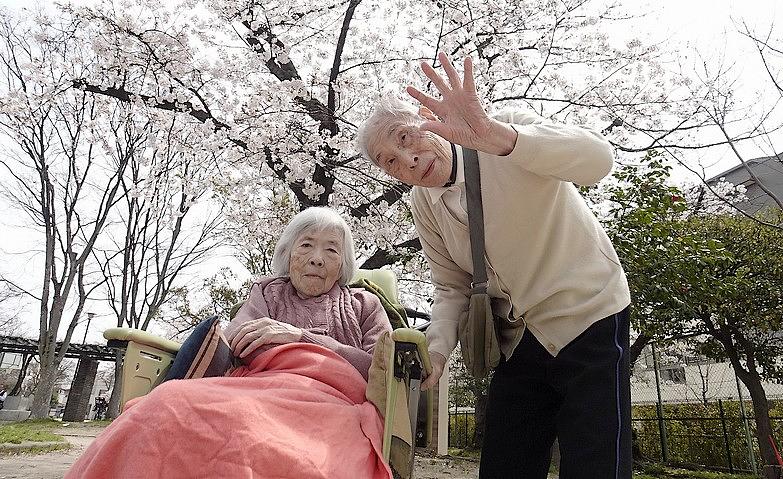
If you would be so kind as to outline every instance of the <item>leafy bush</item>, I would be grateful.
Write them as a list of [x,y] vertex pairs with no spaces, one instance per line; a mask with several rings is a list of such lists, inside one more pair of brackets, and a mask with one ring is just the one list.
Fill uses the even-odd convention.
[[[738,401],[723,401],[726,432],[725,437],[718,402],[710,403],[706,406],[700,403],[663,404],[663,413],[667,439],[668,459],[670,463],[691,464],[712,467],[729,468],[729,459],[726,448],[726,437],[728,438],[732,467],[741,470],[750,470],[745,430]],[[656,405],[651,405],[634,405],[632,412],[633,423],[638,447],[644,460],[662,461],[659,426],[657,418]],[[745,409],[749,423],[751,438],[757,464],[761,464],[756,438],[752,404],[746,400]],[[770,401],[770,416],[777,417],[783,416],[783,401]],[[773,421],[773,430],[776,437],[783,437],[783,421]]]
[[692,470],[668,468],[659,464],[644,464],[638,472],[633,475],[634,479],[759,479],[755,476],[742,474],[732,474],[708,471],[696,471]]
[[475,428],[475,417],[472,412],[465,414],[451,414],[449,417],[449,446],[456,448],[465,448],[469,446],[471,442]]

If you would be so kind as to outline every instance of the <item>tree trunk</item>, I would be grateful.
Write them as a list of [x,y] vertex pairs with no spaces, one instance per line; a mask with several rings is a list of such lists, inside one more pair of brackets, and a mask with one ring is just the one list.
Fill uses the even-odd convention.
[[634,342],[630,347],[630,364],[632,368],[638,358],[646,345],[652,340],[652,337],[643,333],[638,336]]
[[475,405],[475,427],[471,447],[479,451],[482,447],[485,429],[486,417],[486,410],[488,399],[486,392],[480,394],[476,394]]
[[22,366],[17,377],[17,381],[15,385],[10,392],[9,395],[13,396],[17,396],[21,393],[24,380],[26,377],[28,367],[30,363],[34,356],[33,354],[23,354],[22,362]]
[[756,423],[756,434],[760,451],[765,465],[775,465],[777,462],[775,454],[769,439],[773,435],[769,412],[769,404],[760,379],[757,375],[749,374],[743,372],[738,375],[749,391],[752,401]]
[[119,416],[120,410],[120,402],[122,390],[122,375],[123,357],[124,351],[117,349],[115,352],[115,366],[114,379],[111,396],[108,404],[107,417],[113,419]]
[[33,401],[31,408],[31,417],[35,419],[49,418],[50,404],[54,388],[57,375],[57,366],[50,364],[45,367],[42,360],[40,374],[40,380],[34,394]]

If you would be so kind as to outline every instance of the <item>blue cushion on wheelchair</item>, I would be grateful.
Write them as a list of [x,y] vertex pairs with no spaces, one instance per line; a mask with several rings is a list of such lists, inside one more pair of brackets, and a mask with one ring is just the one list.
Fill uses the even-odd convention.
[[198,324],[182,345],[176,355],[173,363],[166,375],[164,381],[172,379],[185,379],[206,377],[223,376],[233,365],[233,356],[230,347],[221,330],[218,316],[213,316]]

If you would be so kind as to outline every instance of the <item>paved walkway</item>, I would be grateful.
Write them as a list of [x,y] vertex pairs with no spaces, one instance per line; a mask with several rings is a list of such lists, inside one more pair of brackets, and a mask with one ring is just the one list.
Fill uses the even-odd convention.
[[71,446],[70,449],[39,454],[31,454],[25,453],[0,456],[0,479],[61,479],[70,466],[104,428],[93,426],[71,425],[67,427],[56,428],[52,432],[63,436]]

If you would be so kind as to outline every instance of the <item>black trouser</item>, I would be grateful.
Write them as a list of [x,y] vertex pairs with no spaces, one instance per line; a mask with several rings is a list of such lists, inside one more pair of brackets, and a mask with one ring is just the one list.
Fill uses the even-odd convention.
[[486,428],[480,466],[480,479],[542,479],[547,477],[554,438],[558,438],[561,455],[559,478],[564,479],[630,479],[632,466],[630,411],[629,312],[627,308],[621,312],[603,319],[593,325],[553,357],[528,330],[508,361],[502,360],[491,381],[486,416]]

